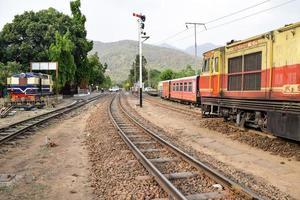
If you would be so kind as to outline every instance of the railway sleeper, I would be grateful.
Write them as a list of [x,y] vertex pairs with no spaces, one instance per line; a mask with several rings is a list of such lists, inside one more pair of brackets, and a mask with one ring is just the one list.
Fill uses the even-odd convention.
[[149,148],[147,149],[140,149],[141,152],[144,153],[158,152],[161,152],[165,150],[163,149],[159,149]]
[[143,145],[154,144],[158,144],[156,142],[150,141],[139,141],[135,142],[132,142],[136,145]]
[[188,172],[176,172],[178,173],[164,174],[164,175],[167,179],[171,180],[180,179],[189,178],[197,176],[197,174],[196,173]]
[[201,200],[214,199],[218,199],[223,197],[225,195],[222,192],[218,191],[214,192],[212,192],[202,193],[192,194],[185,197],[189,200]]
[[169,158],[165,157],[167,158],[161,158],[149,159],[150,162],[159,164],[163,163],[170,162],[178,161],[178,159],[174,158]]

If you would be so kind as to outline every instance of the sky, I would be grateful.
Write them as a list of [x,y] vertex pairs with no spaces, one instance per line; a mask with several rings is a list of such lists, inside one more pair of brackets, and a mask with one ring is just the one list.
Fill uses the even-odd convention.
[[[275,29],[291,23],[300,22],[300,0],[254,0],[250,1],[234,0],[165,0],[81,0],[81,8],[82,12],[87,18],[86,26],[88,39],[105,42],[111,42],[121,40],[136,40],[138,32],[137,29],[138,26],[136,18],[132,16],[132,12],[141,13],[146,15],[145,30],[150,37],[147,43],[157,45],[164,43],[182,49],[194,45],[194,30],[192,25],[186,30],[185,22],[193,22],[206,23],[207,32],[202,25],[197,27],[197,44],[210,43],[218,45],[225,45],[225,43],[233,39],[243,39]],[[21,14],[25,11],[31,10],[36,11],[53,7],[59,11],[69,15],[71,14],[69,4],[70,0],[0,0],[0,30],[7,23],[11,22],[16,14]],[[211,23],[207,23],[210,21],[257,4],[261,4],[260,5],[237,14]],[[290,2],[280,7],[272,9],[271,8],[286,2]],[[184,32],[170,38],[168,37],[181,31]],[[268,10],[266,12],[258,13],[264,10]],[[246,18],[236,21],[244,17]],[[222,26],[219,24],[227,24]],[[254,16],[246,17],[250,15]],[[232,21],[236,22],[228,23]]]

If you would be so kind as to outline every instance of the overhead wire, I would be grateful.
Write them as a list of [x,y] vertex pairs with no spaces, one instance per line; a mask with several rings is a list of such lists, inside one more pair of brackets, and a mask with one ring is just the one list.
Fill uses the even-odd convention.
[[[216,18],[216,19],[211,20],[203,24],[207,24],[215,22],[228,17],[231,16],[235,15],[242,12],[253,8],[261,5],[270,1],[272,0],[265,0],[261,2],[250,6],[234,12],[221,17]],[[153,44],[159,44],[163,42],[171,39],[187,31],[188,30],[190,29],[187,28],[185,29],[180,31],[167,37],[166,38],[155,43]]]
[[159,44],[170,39],[175,37],[180,34],[188,30],[188,28],[185,29],[174,34],[166,38],[155,43],[153,44]]
[[231,16],[238,14],[245,11],[259,6],[266,3],[272,1],[270,0],[266,0],[261,2],[250,6],[237,11],[231,13],[215,19],[205,22],[204,24],[207,24],[215,22]]
[[[285,5],[290,3],[294,1],[297,1],[295,0],[290,0],[288,1],[287,1],[283,3],[277,5],[263,10],[247,15],[239,18],[237,18],[233,20],[220,24],[209,28],[208,30],[214,29],[228,24],[238,21],[254,16],[268,11],[274,9]],[[205,31],[200,31],[203,32]]]
[[[297,1],[295,0],[291,0],[284,2],[275,6],[265,9],[261,10],[251,14],[238,18],[234,19],[224,23],[213,26],[201,31],[197,31],[197,33],[201,33],[207,31],[223,26],[233,23],[237,21],[239,21],[253,16],[266,12],[270,10],[275,9],[279,7],[281,7],[292,2]],[[178,39],[174,41],[173,42],[173,43],[176,42],[189,38],[194,35],[192,34]]]

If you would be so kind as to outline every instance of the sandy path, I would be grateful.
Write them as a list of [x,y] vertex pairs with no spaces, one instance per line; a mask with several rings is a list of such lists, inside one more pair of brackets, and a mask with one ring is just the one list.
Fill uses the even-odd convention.
[[300,200],[300,190],[296,188],[300,185],[300,162],[278,156],[271,155],[270,153],[260,150],[230,139],[213,131],[199,127],[199,123],[197,120],[185,115],[166,109],[156,106],[154,106],[147,102],[144,102],[142,109],[135,106],[136,102],[136,99],[129,98],[130,105],[142,116],[153,123],[167,131],[172,137],[176,137],[184,144],[196,150],[212,156],[218,160],[229,165],[233,166],[238,169],[264,179],[268,183],[274,186]]
[[[88,154],[83,143],[85,139],[85,131],[86,121],[89,116],[91,111],[94,107],[93,103],[89,105],[74,112],[81,113],[74,117],[63,120],[57,120],[49,127],[45,128],[24,140],[19,140],[20,146],[10,149],[6,154],[0,154],[0,173],[12,173],[21,176],[20,180],[12,187],[0,189],[0,199],[73,199],[94,199],[88,178],[89,172]],[[54,147],[45,147],[45,137],[48,136],[58,146]],[[98,102],[102,102],[101,98]],[[83,109],[88,112],[83,112]]]

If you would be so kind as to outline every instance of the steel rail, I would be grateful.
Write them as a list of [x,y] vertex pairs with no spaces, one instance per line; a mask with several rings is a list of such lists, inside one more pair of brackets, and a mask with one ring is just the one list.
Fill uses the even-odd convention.
[[13,127],[18,126],[19,126],[30,121],[33,121],[39,118],[55,113],[70,107],[72,107],[81,101],[76,101],[76,102],[61,108],[57,109],[54,110],[49,112],[38,115],[24,120],[11,124],[7,126],[3,127],[0,128],[0,134],[1,132]]
[[180,157],[184,160],[191,164],[198,169],[202,170],[205,174],[220,184],[226,187],[235,192],[244,196],[248,199],[263,200],[264,198],[254,192],[247,187],[240,185],[240,184],[233,181],[223,175],[217,171],[208,166],[202,162],[196,159],[183,151],[166,140],[162,138],[157,134],[137,121],[132,115],[127,112],[120,102],[121,109],[122,111],[132,122],[145,131],[153,138],[159,142],[161,144],[168,147],[171,151]]
[[[15,123],[8,126],[0,129],[0,135],[3,134],[8,134],[0,139],[0,145],[1,145],[10,140],[18,136],[31,128],[41,124],[52,119],[67,113],[80,107],[81,107],[86,104],[96,100],[104,95],[99,95],[89,99],[81,101],[78,102],[53,111],[24,120],[20,122]],[[9,130],[14,128],[18,126],[25,126],[18,129],[11,133],[7,133],[4,131],[9,131]]]
[[192,115],[194,116],[201,117],[201,112],[197,112],[195,111],[182,108],[176,107],[171,105],[167,105],[160,102],[155,102],[155,100],[151,100],[146,98],[144,98],[144,100],[149,102],[150,103],[155,104],[161,107],[177,112],[188,115]]
[[116,121],[112,113],[112,105],[117,95],[116,94],[110,103],[110,104],[108,108],[108,112],[111,120],[118,131],[118,132],[120,136],[132,151],[137,158],[149,172],[153,175],[155,179],[164,190],[174,198],[180,200],[187,200],[187,198],[169,181],[145,156],[135,145],[126,135],[122,129],[120,127]]

